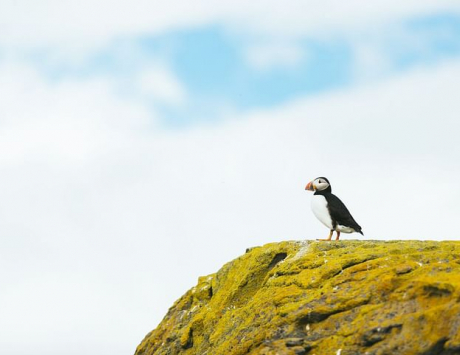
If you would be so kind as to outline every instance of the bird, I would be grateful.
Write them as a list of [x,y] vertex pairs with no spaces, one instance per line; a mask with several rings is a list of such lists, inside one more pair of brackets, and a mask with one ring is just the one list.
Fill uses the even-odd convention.
[[331,185],[328,179],[324,177],[319,177],[307,183],[305,190],[314,191],[314,194],[311,201],[311,207],[314,214],[330,231],[329,236],[325,239],[317,239],[324,241],[330,241],[335,230],[337,234],[335,240],[339,240],[341,232],[346,233],[351,233],[356,232],[364,235],[361,227],[355,220],[343,202],[336,196],[332,192]]

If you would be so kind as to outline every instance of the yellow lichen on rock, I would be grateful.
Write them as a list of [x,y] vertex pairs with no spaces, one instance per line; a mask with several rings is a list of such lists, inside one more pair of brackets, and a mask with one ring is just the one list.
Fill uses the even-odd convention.
[[217,273],[199,278],[198,284],[176,302],[156,329],[148,334],[136,350],[136,355],[242,355],[337,354],[345,355],[358,354],[426,354],[460,354],[460,242],[402,241],[368,241],[310,242],[306,241],[274,243],[250,249],[245,254],[223,266]]

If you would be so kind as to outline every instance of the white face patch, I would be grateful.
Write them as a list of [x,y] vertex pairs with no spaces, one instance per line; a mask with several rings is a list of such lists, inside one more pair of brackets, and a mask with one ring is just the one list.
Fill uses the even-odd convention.
[[330,186],[328,182],[324,179],[320,178],[318,178],[314,180],[313,184],[316,188],[317,190],[321,191],[326,189]]

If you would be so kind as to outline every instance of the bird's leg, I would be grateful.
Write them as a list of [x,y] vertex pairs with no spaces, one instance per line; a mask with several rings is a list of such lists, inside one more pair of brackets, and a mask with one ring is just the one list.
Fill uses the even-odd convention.
[[339,240],[340,235],[340,231],[336,231],[337,235],[335,240]]
[[330,241],[332,237],[333,233],[333,230],[330,230],[330,233],[327,239],[316,239],[319,241]]

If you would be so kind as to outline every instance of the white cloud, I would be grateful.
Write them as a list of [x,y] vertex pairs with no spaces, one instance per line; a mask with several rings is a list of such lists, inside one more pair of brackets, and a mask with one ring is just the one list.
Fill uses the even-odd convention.
[[146,96],[151,99],[153,99],[172,105],[180,105],[184,103],[186,99],[186,90],[178,79],[171,70],[167,69],[163,66],[157,66],[143,70],[140,74],[139,83],[139,87],[142,95]]
[[151,110],[122,100],[114,94],[114,85],[110,80],[101,78],[54,83],[50,83],[35,70],[22,64],[4,64],[0,69],[0,94],[3,98],[0,104],[1,118],[0,161],[22,159],[31,156],[48,158],[50,157],[83,160],[91,159],[104,154],[115,145],[122,144],[126,129],[137,129],[154,125],[154,117]]
[[219,23],[231,28],[246,31],[251,28],[255,33],[266,33],[279,36],[295,36],[332,31],[343,33],[344,30],[356,30],[408,16],[430,14],[440,11],[460,13],[460,5],[454,2],[445,0],[375,1],[366,4],[361,1],[348,1],[330,0],[321,2],[294,0],[280,2],[275,0],[246,2],[242,1],[216,1],[206,0],[190,2],[179,0],[164,2],[156,2],[140,0],[130,2],[101,0],[94,1],[84,0],[80,1],[72,0],[61,1],[47,0],[38,2],[6,0],[2,2],[0,14],[0,43],[15,48],[46,47],[58,44],[67,47],[69,53],[75,47],[99,48],[102,44],[121,37],[160,33],[169,30]]
[[[457,139],[459,103],[457,91],[460,63],[446,63],[429,71],[420,69],[376,86],[363,86],[348,92],[338,92],[289,103],[275,110],[250,112],[219,126],[195,128],[180,132],[165,132],[152,125],[144,107],[117,97],[107,79],[73,82],[49,83],[33,70],[21,65],[0,68],[0,173],[0,282],[7,291],[0,294],[0,333],[9,335],[0,339],[0,353],[22,355],[34,351],[45,355],[61,354],[64,347],[72,354],[124,354],[133,350],[142,337],[158,322],[175,299],[194,283],[198,276],[212,272],[248,247],[278,240],[322,237],[327,232],[309,211],[309,195],[303,189],[308,179],[321,175],[329,176],[335,191],[345,202],[363,228],[367,238],[415,238],[452,239],[453,224],[460,212],[458,204],[460,171],[453,162],[460,161]],[[23,345],[25,332],[29,344]]]

